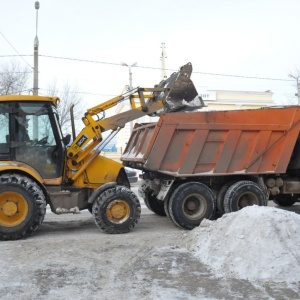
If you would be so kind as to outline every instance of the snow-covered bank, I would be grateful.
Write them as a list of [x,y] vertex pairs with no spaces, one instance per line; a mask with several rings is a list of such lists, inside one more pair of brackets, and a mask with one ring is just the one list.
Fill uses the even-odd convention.
[[204,263],[208,265],[217,276],[252,280],[300,282],[300,216],[293,212],[286,211],[272,207],[251,206],[234,213],[226,214],[221,218],[215,221],[204,220],[201,225],[187,234],[186,239],[186,246],[190,250]]

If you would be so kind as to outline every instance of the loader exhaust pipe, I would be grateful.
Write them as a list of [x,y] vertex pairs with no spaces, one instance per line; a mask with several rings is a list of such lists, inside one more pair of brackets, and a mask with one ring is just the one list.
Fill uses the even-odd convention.
[[199,109],[205,106],[203,99],[199,96],[197,91],[191,79],[190,79],[192,71],[192,63],[187,63],[186,65],[182,66],[178,72],[174,72],[170,77],[163,81],[158,84],[157,87],[168,88],[168,91],[159,93],[159,92],[154,93],[154,101],[162,100],[164,107],[161,111],[154,113],[157,115],[168,112],[191,111]]

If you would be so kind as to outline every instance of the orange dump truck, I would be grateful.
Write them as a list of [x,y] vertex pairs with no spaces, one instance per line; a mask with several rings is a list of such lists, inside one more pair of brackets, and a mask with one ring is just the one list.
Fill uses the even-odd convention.
[[297,201],[300,194],[300,107],[294,107],[269,108],[250,110],[218,111],[208,111],[166,114],[162,115],[157,123],[140,124],[135,127],[121,159],[124,165],[143,170],[143,180],[140,185],[139,192],[149,209],[159,215],[168,215],[180,228],[191,229],[199,225],[203,218],[211,219],[216,215],[236,211],[248,205],[267,205],[269,198],[281,206],[293,205]]

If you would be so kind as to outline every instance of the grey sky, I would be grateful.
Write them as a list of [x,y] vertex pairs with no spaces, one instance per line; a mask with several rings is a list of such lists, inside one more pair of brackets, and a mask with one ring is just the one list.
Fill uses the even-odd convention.
[[[193,63],[194,71],[192,78],[197,88],[218,89],[253,90],[257,91],[272,90],[274,94],[274,99],[279,102],[292,100],[295,89],[292,82],[210,75],[202,74],[207,73],[255,77],[289,79],[287,75],[299,67],[300,39],[297,35],[300,24],[300,1],[294,0],[277,1],[265,0],[211,0],[207,1],[195,0],[154,0],[150,1],[138,0],[86,0],[40,0],[38,25],[39,49],[40,56],[39,79],[40,93],[45,93],[48,86],[55,78],[59,84],[65,83],[78,84],[88,107],[121,93],[128,80],[128,68],[118,65],[122,60],[129,64],[137,62],[138,66],[133,68],[133,85],[150,87],[160,81],[160,69],[161,42],[165,42],[167,56],[166,65],[169,75],[180,66],[188,62]],[[0,20],[0,31],[21,54],[32,55],[35,32],[35,21],[36,13],[33,0],[0,0],[3,13]],[[17,54],[0,34],[0,56]],[[53,56],[111,63],[107,64],[75,61],[71,60],[50,58],[44,56]],[[29,56],[25,60],[33,67],[33,57]],[[7,61],[8,57],[0,57],[0,64]],[[23,60],[16,58],[23,64]]]

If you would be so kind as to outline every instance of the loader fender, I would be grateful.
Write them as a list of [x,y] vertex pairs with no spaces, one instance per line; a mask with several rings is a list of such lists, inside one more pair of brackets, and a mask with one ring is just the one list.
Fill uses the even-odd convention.
[[40,174],[33,168],[25,163],[13,161],[9,161],[3,162],[4,161],[0,162],[0,175],[1,173],[14,172],[21,173],[29,177],[30,177],[42,185],[44,184],[44,181]]
[[93,204],[95,200],[99,195],[101,193],[105,190],[112,187],[114,187],[118,184],[115,182],[111,182],[104,184],[94,191],[90,198],[88,199],[88,203],[91,204]]

